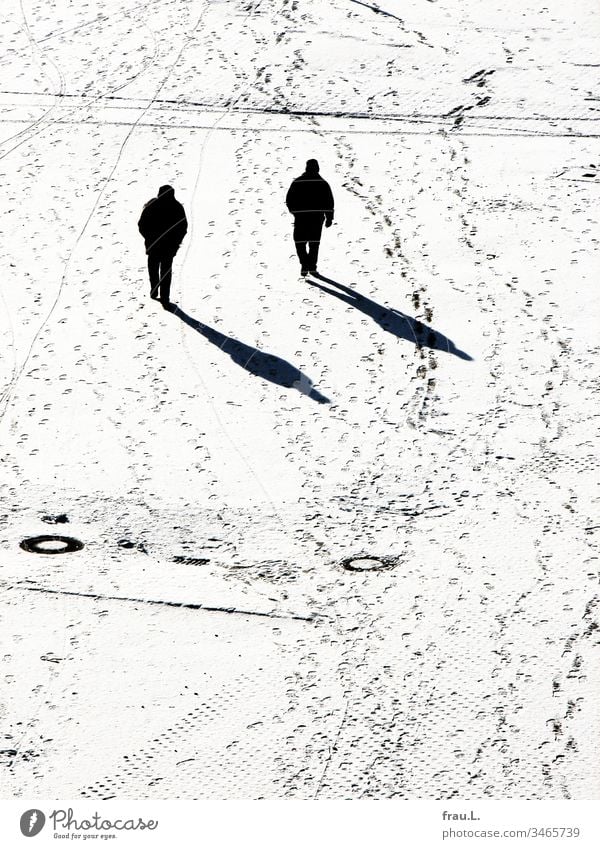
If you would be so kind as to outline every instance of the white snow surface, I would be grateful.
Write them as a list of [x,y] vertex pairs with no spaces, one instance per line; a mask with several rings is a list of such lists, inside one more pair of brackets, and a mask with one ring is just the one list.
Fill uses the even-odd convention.
[[[3,1],[1,26],[0,247],[1,630],[0,791],[3,796],[66,798],[599,798],[600,733],[598,435],[600,103],[597,2],[554,0],[169,0]],[[143,244],[136,227],[142,206],[163,183],[172,183],[192,225],[174,265],[173,315],[150,300]],[[324,232],[319,266],[328,281],[300,280],[284,193],[309,157],[317,157],[336,198],[335,226]],[[46,555],[21,550],[22,539],[57,532],[83,541],[80,552]],[[346,558],[382,558],[382,569],[346,570]]]

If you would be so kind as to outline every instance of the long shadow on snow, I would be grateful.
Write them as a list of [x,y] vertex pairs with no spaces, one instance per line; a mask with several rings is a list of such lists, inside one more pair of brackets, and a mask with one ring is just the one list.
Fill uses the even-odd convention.
[[354,290],[318,273],[314,273],[313,276],[341,291],[333,290],[312,280],[308,280],[312,285],[352,306],[370,317],[385,330],[399,338],[413,342],[418,348],[425,347],[450,353],[464,360],[474,360],[471,356],[457,348],[449,338],[419,321],[396,310],[382,305],[362,295]]
[[230,356],[235,363],[249,373],[286,388],[293,388],[321,404],[330,403],[330,400],[315,389],[312,381],[308,377],[286,360],[271,354],[265,353],[234,338],[229,337],[191,317],[178,307],[174,307],[173,314],[199,333],[208,341]]

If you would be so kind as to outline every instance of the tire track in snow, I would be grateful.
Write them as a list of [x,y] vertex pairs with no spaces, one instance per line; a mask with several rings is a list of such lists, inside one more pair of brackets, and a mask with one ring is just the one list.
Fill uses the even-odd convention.
[[[128,17],[133,12],[140,8],[146,11],[150,7],[166,0],[147,0],[147,2],[139,3],[127,9],[123,9],[108,15],[101,14],[92,19],[88,20],[68,29],[51,32],[41,38],[37,39],[37,45],[42,44],[96,24],[115,20],[121,17]],[[0,67],[12,65],[14,58],[20,54],[25,53],[26,47],[21,50],[12,50],[10,58],[0,59]]]
[[[106,189],[117,167],[125,145],[133,133],[139,122],[152,106],[152,102],[149,102],[135,123],[130,126],[123,145],[118,154],[117,161],[100,191],[90,214],[78,236],[63,268],[63,272],[59,285],[57,293],[48,313],[42,322],[32,340],[25,358],[20,367],[13,371],[12,379],[0,396],[0,425],[4,417],[18,381],[22,375],[28,363],[36,343],[51,317],[59,301],[66,278],[73,256]],[[114,90],[119,90],[142,75],[149,67],[145,67],[136,74],[129,82],[119,86]],[[40,128],[36,133],[20,142],[4,155],[4,157],[42,131]],[[155,51],[151,65],[152,67],[156,62],[158,51],[158,44],[154,38]],[[95,100],[103,98],[107,94],[102,92]],[[75,108],[74,113],[81,110],[84,106]],[[84,107],[89,109],[89,104]]]
[[[53,313],[61,293],[63,280],[61,280],[58,292],[49,312],[34,336],[25,360],[19,370],[17,364],[16,348],[14,353],[15,361],[10,380],[0,395],[0,423],[1,423],[17,383],[25,368],[37,339]],[[154,43],[154,54],[149,64],[143,68],[125,83],[109,90],[109,94],[120,90],[140,77],[149,67],[153,67],[156,62],[158,54],[158,42],[145,22],[143,25],[148,29],[152,36]],[[26,133],[33,126],[41,126],[38,130],[23,139],[9,150],[0,156],[0,160],[42,132],[45,128],[39,124],[55,109],[56,101],[41,119],[22,132]],[[75,115],[84,109],[89,109],[96,102],[106,97],[107,93],[103,92],[89,102],[76,107],[70,112]],[[26,21],[27,33],[31,37],[29,27]],[[62,71],[58,70],[64,82]],[[12,324],[10,316],[8,321]],[[56,97],[62,96],[58,93]]]
[[[10,378],[0,394],[0,407],[8,396],[18,377],[18,362],[12,318],[3,293],[2,300],[11,331],[11,346],[13,361]],[[45,56],[45,52],[39,48],[32,35],[22,0],[19,3],[25,32],[27,36],[32,56],[33,58],[37,52],[43,60]],[[40,118],[24,130],[0,142],[0,148],[6,143],[28,132],[47,118],[55,107],[55,102]],[[57,72],[59,81],[59,89],[54,95],[55,100],[64,90],[64,76],[61,69],[53,60],[49,60]],[[10,151],[0,155],[0,160],[6,156],[20,144],[16,144]],[[1,421],[6,408],[0,413],[0,421]],[[40,63],[40,68],[48,75]]]
[[[104,194],[118,167],[124,151],[135,130],[137,122],[129,130],[122,142],[115,161],[99,192],[70,253],[64,267],[57,295],[49,313],[34,338],[25,361],[19,372],[19,376],[24,370],[36,342],[52,314],[58,302],[62,289],[67,278],[71,262],[79,244],[82,240]],[[189,42],[193,37],[202,20],[206,8],[205,4],[194,28],[184,43],[181,49],[156,90],[156,96],[158,96],[166,84]],[[17,749],[16,757],[23,746],[26,735],[35,723],[42,706],[42,699],[40,699],[37,713],[27,723]],[[140,114],[139,121],[145,115],[152,105],[152,100]],[[0,417],[1,422],[6,411],[10,395],[9,395]],[[56,686],[59,675],[55,675],[52,680],[53,690]],[[65,642],[68,637],[65,630]],[[47,695],[47,689],[43,695]]]
[[138,72],[125,82],[108,89],[77,105],[66,111],[59,121],[49,122],[49,117],[59,106],[59,102],[65,96],[64,79],[58,66],[51,60],[61,75],[61,88],[53,95],[54,101],[50,107],[37,119],[31,123],[27,127],[0,143],[0,148],[6,143],[16,138],[21,140],[17,143],[0,155],[0,161],[23,145],[42,133],[45,129],[62,124],[77,123],[77,121],[70,122],[69,118],[76,116],[87,110],[91,110],[95,104],[111,96],[137,80],[147,70],[155,65],[158,54],[158,42],[146,21],[141,24],[150,32],[154,45],[154,53],[146,65]]
[[[23,0],[19,0],[20,8],[25,32],[29,43],[29,47],[33,58],[38,53],[41,60],[38,64],[41,70],[50,81],[53,82],[44,67],[44,62],[47,61],[54,67],[58,77],[58,89],[53,93],[54,101],[44,113],[27,127],[0,142],[0,149],[9,142],[15,139],[27,134],[36,127],[44,123],[49,116],[55,109],[57,105],[57,98],[61,96],[65,90],[65,79],[62,70],[52,58],[47,58],[47,52],[39,47],[39,43],[35,41],[31,32],[27,16],[24,9]],[[19,147],[21,142],[0,155],[0,161],[8,155],[14,150]]]

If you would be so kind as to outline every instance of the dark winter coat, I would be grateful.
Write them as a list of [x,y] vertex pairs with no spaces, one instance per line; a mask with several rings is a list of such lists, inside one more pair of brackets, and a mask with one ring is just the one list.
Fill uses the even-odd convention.
[[188,225],[184,209],[181,203],[175,199],[174,191],[172,190],[159,193],[158,197],[151,199],[144,207],[138,223],[138,228],[145,241],[146,251],[168,256],[174,256],[178,249],[188,229]]
[[289,211],[295,215],[306,213],[322,214],[329,223],[333,220],[334,210],[334,200],[330,185],[317,173],[305,173],[293,180],[286,197],[286,204]]

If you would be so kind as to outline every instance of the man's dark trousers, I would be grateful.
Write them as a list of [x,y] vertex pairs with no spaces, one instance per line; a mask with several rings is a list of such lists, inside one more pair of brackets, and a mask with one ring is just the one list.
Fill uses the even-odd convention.
[[295,242],[297,254],[303,270],[315,271],[317,267],[318,254],[325,215],[321,212],[302,212],[295,214],[293,237]]
[[160,293],[160,302],[167,305],[170,301],[170,291],[172,276],[172,266],[174,254],[161,251],[159,252],[151,250],[148,254],[148,269],[150,281],[151,293],[151,297],[158,298]]

